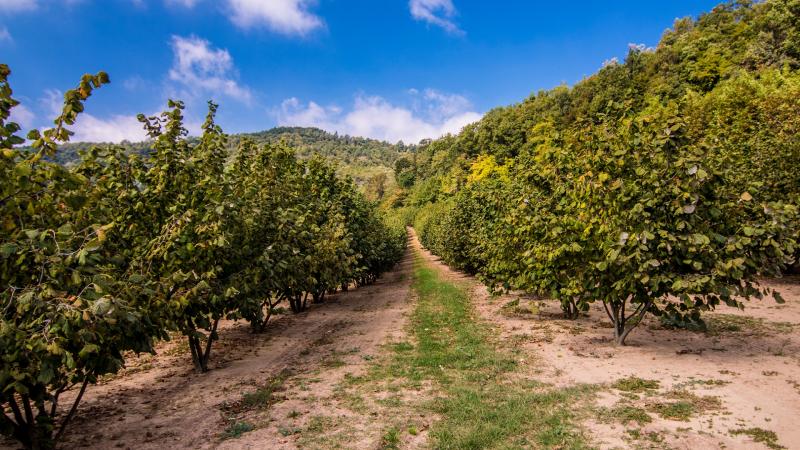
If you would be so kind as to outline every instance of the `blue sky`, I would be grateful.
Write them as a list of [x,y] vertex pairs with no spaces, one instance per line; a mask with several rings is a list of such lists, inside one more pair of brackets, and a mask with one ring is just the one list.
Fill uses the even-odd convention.
[[494,107],[518,102],[536,91],[579,81],[613,57],[623,58],[630,44],[654,45],[676,17],[695,16],[712,8],[719,0],[634,1],[630,0],[560,2],[479,0],[0,0],[0,61],[11,66],[14,95],[24,103],[13,116],[27,128],[47,125],[60,98],[85,72],[107,71],[113,81],[90,98],[86,113],[77,124],[75,140],[140,140],[144,135],[134,117],[139,111],[150,115],[164,108],[167,97],[185,100],[190,131],[198,129],[208,98],[221,104],[219,122],[227,132],[258,131],[277,125],[317,126],[333,131],[408,143],[454,131]]

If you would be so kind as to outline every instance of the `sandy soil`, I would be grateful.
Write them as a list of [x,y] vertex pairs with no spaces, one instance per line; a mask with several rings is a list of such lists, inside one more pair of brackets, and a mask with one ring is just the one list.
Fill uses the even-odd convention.
[[[749,302],[744,311],[724,306],[706,316],[706,320],[715,325],[714,332],[708,333],[664,329],[656,318],[650,317],[628,337],[628,345],[621,347],[614,345],[608,318],[600,305],[595,305],[588,314],[575,321],[563,320],[558,302],[517,294],[491,297],[484,286],[473,278],[449,268],[423,248],[425,258],[453,280],[470,284],[478,311],[485,319],[494,325],[502,340],[521,346],[534,357],[536,362],[528,365],[533,376],[547,382],[565,386],[581,383],[601,385],[596,407],[613,407],[626,394],[609,386],[618,380],[632,376],[659,382],[659,389],[638,394],[639,399],[628,399],[630,404],[645,409],[669,398],[671,392],[687,391],[701,398],[718,397],[719,404],[697,414],[688,421],[668,420],[651,413],[653,422],[643,427],[604,423],[590,414],[585,423],[587,432],[599,448],[614,448],[741,449],[769,448],[745,435],[732,435],[729,431],[756,427],[777,433],[778,444],[790,449],[800,448],[800,428],[796,425],[800,414],[800,277],[794,276],[778,280],[764,280],[763,284],[777,289],[787,302],[780,306],[771,299]],[[631,439],[626,429],[640,430],[642,439]],[[515,311],[506,305],[517,300],[522,309]]]
[[[300,314],[279,316],[264,334],[252,334],[246,323],[227,322],[221,325],[220,338],[212,352],[211,371],[202,375],[193,372],[187,346],[182,339],[160,344],[157,356],[146,355],[132,360],[124,371],[111,379],[89,388],[61,448],[112,448],[158,449],[169,448],[294,448],[294,438],[283,436],[274,424],[274,417],[284,417],[294,410],[293,427],[304,427],[309,418],[324,413],[333,416],[336,412],[315,403],[314,399],[331,390],[345,373],[356,373],[367,366],[371,357],[381,351],[380,345],[402,334],[409,298],[411,259],[408,255],[399,265],[373,285],[330,296],[323,305],[313,305],[309,311]],[[276,381],[286,379],[278,386],[268,407],[247,408],[242,406],[242,397]],[[224,431],[237,422],[247,422],[256,428],[235,439],[225,439]],[[290,402],[292,388],[304,396],[305,401]],[[373,441],[379,440],[380,430],[365,430]],[[13,443],[0,440],[0,448],[13,448]]]

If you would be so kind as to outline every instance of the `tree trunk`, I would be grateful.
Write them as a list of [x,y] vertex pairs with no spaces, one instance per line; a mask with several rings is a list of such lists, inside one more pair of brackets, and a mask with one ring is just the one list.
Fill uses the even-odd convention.
[[62,423],[53,441],[53,444],[60,440],[68,424],[76,411],[88,385],[89,381],[87,377],[84,381],[78,394],[70,410],[65,418]]
[[633,299],[629,298],[620,303],[613,302],[609,303],[604,301],[603,305],[612,323],[614,331],[614,337],[617,345],[623,346],[627,337],[641,322],[653,303],[651,299],[642,300],[631,314],[626,316],[626,304]]
[[188,336],[189,345],[191,353],[196,372],[203,373],[208,371],[208,362],[210,358],[211,349],[213,341],[216,339],[216,333],[218,325],[220,319],[215,319],[207,338],[205,347],[203,347],[201,340],[197,335],[196,329],[192,329]]
[[579,311],[577,303],[574,299],[570,299],[562,302],[562,309],[564,313],[566,319],[573,320],[577,319],[579,316]]

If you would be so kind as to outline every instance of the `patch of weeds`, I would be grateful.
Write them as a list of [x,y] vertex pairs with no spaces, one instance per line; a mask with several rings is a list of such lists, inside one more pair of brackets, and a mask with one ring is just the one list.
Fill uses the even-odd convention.
[[787,448],[778,443],[778,438],[775,432],[755,427],[753,428],[729,430],[731,435],[745,435],[750,437],[755,442],[762,443],[768,447],[775,450],[783,449]]
[[410,435],[415,436],[419,433],[415,425],[410,425],[407,430]]
[[234,402],[226,402],[222,404],[220,408],[224,416],[238,415],[243,412],[253,410],[262,410],[267,409],[275,402],[274,393],[282,388],[284,383],[290,375],[290,371],[283,371],[263,385],[257,388],[255,391],[246,393],[238,400]]
[[730,381],[718,379],[698,379],[696,380],[691,380],[677,384],[673,388],[679,390],[686,387],[695,386],[723,386],[731,383]]
[[328,368],[337,368],[345,366],[347,363],[337,355],[333,355],[332,357],[326,359],[322,362],[322,366]]
[[377,400],[377,403],[387,407],[396,408],[402,406],[402,399],[398,396],[389,396],[389,397],[382,399]]
[[713,336],[717,336],[728,333],[738,333],[756,336],[762,336],[774,333],[784,334],[792,332],[794,328],[794,324],[787,322],[773,322],[758,318],[728,314],[715,314],[710,316],[706,320],[707,327],[706,334]]
[[364,411],[366,407],[366,403],[363,397],[359,393],[348,390],[344,384],[339,384],[334,390],[334,398],[346,405],[350,410],[358,412],[359,411]]
[[638,429],[627,429],[626,432],[632,439],[638,440],[642,438],[642,434],[640,429],[636,428]]
[[301,432],[297,442],[298,448],[319,448],[330,449],[349,448],[348,444],[353,445],[350,441],[354,431],[352,427],[343,419],[335,417],[317,415],[310,418],[304,429]]
[[257,389],[256,391],[244,394],[241,401],[242,406],[247,409],[265,409],[272,405],[274,393],[282,388],[287,376],[286,374],[281,374]]
[[619,404],[612,408],[602,408],[599,412],[599,416],[603,421],[610,422],[618,422],[623,424],[632,423],[634,422],[640,425],[644,425],[652,422],[652,418],[644,409],[629,405]]
[[303,431],[299,428],[295,427],[286,428],[288,427],[281,427],[277,430],[282,436],[287,437],[295,434],[299,434]]
[[315,416],[311,417],[306,427],[306,431],[313,433],[319,433],[325,431],[329,427],[333,420],[329,417],[323,416]]
[[302,415],[301,414],[299,411],[293,410],[292,411],[288,413],[287,418],[289,418],[293,419],[298,417]]
[[571,335],[576,336],[582,334],[586,331],[586,328],[578,324],[574,324],[571,326],[567,327],[567,330]]
[[655,403],[650,406],[651,410],[663,418],[667,419],[683,421],[687,421],[695,414],[695,408],[691,403],[684,401],[679,401],[677,402],[661,402]]
[[[638,441],[648,441],[655,444],[660,444],[664,442],[664,438],[663,435],[657,432],[652,432],[643,433],[641,429],[629,429],[625,431],[631,439]],[[653,448],[648,446],[647,448]]]
[[232,421],[229,425],[224,431],[221,437],[223,439],[239,438],[243,434],[247,432],[251,431],[256,428],[251,423],[244,421]]
[[611,386],[614,388],[621,391],[632,392],[645,392],[658,389],[660,385],[658,381],[639,378],[632,375],[631,377],[619,379]]
[[399,449],[400,439],[400,432],[396,427],[392,427],[383,434],[380,445],[379,449],[392,450]]
[[641,398],[639,394],[631,392],[621,392],[620,395],[621,398],[629,400],[634,400],[632,401],[638,400]]
[[655,402],[648,405],[650,410],[661,416],[662,418],[683,421],[687,421],[696,414],[708,411],[721,409],[722,405],[719,397],[709,396],[700,396],[685,390],[678,390],[667,393],[667,398],[677,401],[671,402]]
[[533,304],[529,302],[527,305],[521,303],[519,299],[515,299],[508,302],[500,308],[501,315],[508,317],[512,317],[529,316],[538,313],[538,308]]

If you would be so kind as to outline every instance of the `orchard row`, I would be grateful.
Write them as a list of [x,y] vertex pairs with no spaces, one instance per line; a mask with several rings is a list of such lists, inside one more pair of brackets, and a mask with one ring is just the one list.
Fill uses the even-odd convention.
[[[330,292],[373,282],[402,256],[406,238],[403,225],[390,227],[372,203],[366,200],[351,180],[338,177],[334,168],[319,157],[299,161],[292,150],[280,145],[260,145],[244,140],[232,157],[226,147],[226,136],[214,121],[216,106],[212,102],[199,139],[187,138],[181,102],[169,102],[169,110],[156,117],[139,117],[151,140],[152,151],[143,156],[112,146],[96,147],[83,154],[79,162],[65,167],[52,161],[93,90],[108,82],[107,74],[85,75],[77,89],[66,92],[64,107],[53,128],[26,134],[31,150],[21,149],[20,126],[7,120],[16,102],[8,83],[9,67],[0,66],[0,353],[0,405],[0,430],[29,448],[50,448],[56,443],[89,384],[122,368],[126,352],[153,352],[154,342],[176,331],[186,336],[196,370],[206,372],[220,319],[247,319],[256,332],[265,329],[272,313],[285,301],[294,313],[304,311],[309,300],[319,302]],[[59,396],[73,386],[80,391],[64,415],[59,415]]]

